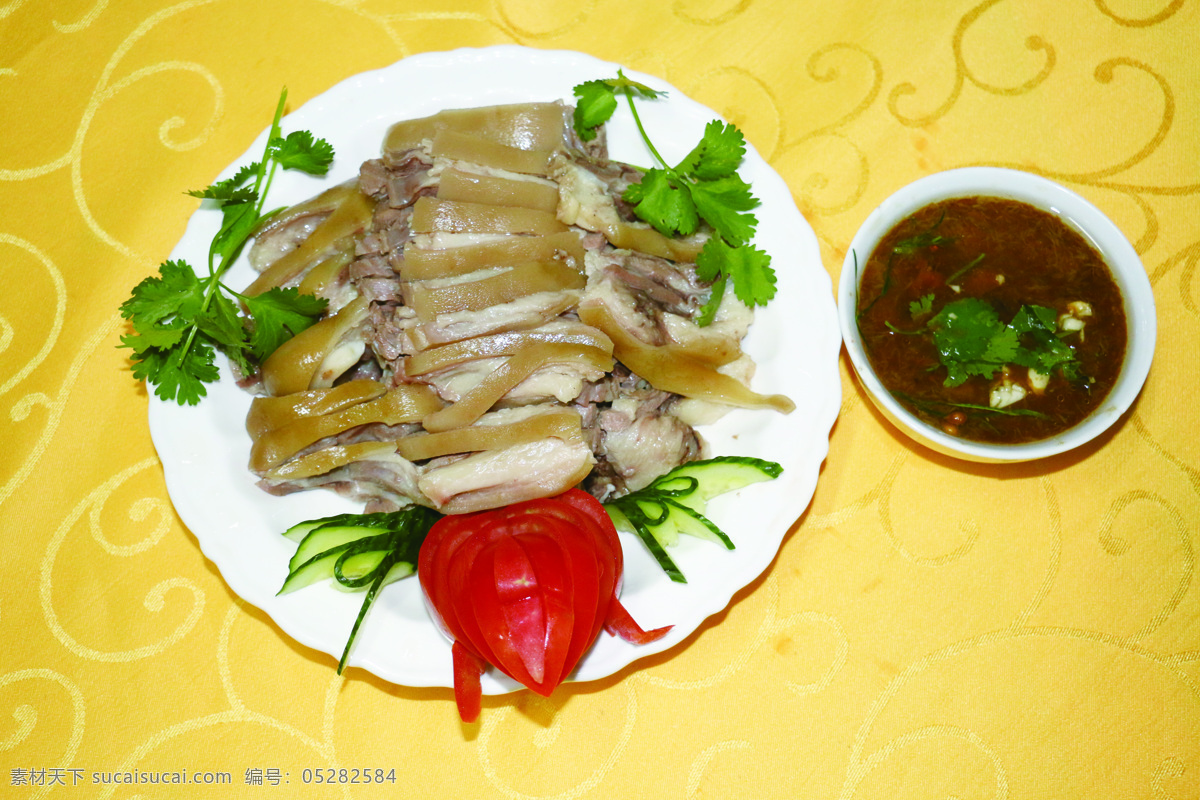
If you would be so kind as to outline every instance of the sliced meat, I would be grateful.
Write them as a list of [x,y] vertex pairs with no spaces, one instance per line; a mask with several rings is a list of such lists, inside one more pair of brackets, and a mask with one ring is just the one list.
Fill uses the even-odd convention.
[[610,408],[600,413],[598,420],[601,431],[600,453],[610,466],[614,478],[620,481],[619,485],[614,481],[613,490],[636,491],[676,466],[697,459],[703,450],[703,446],[695,431],[670,413],[663,413],[651,403],[640,403],[635,399],[623,398],[614,402]]
[[594,456],[587,444],[569,444],[554,437],[536,442],[430,463],[419,482],[420,491],[433,503],[434,507],[446,513],[466,513],[560,493],[579,484],[593,468]]
[[360,169],[359,181],[364,193],[386,201],[392,208],[404,208],[411,205],[422,194],[436,189],[437,178],[431,171],[433,164],[432,157],[423,148],[415,148],[387,161],[376,159],[365,162]]
[[707,446],[695,429],[677,416],[676,407],[683,398],[655,389],[619,364],[608,378],[586,388],[576,403],[598,463],[583,487],[602,501],[642,488],[677,465],[705,457]]
[[319,488],[330,490],[349,499],[382,507],[397,507],[413,504],[430,505],[418,486],[419,472],[415,465],[398,455],[389,455],[356,461],[322,475],[292,480],[261,479],[257,485],[268,493],[279,496]]
[[[621,194],[641,177],[640,170],[608,159],[604,134],[585,144],[570,126],[570,109],[560,104],[540,108],[539,119],[563,119],[563,130],[531,149],[539,168],[525,170],[522,154],[481,147],[479,131],[450,132],[456,120],[480,117],[474,112],[450,112],[392,127],[382,157],[362,163],[356,181],[287,210],[255,243],[252,258],[264,265],[322,240],[317,231],[337,193],[355,189],[361,232],[339,241],[338,262],[326,257],[305,279],[314,293],[330,300],[330,313],[354,302],[364,316],[321,364],[328,384],[367,376],[390,387],[426,382],[446,405],[425,415],[420,426],[365,425],[314,444],[305,453],[375,441],[391,442],[418,430],[436,437],[528,413],[571,414],[571,431],[525,433],[521,444],[494,436],[469,441],[496,449],[431,458],[450,449],[403,449],[416,465],[384,445],[341,449],[337,458],[314,461],[329,473],[305,479],[261,481],[262,489],[277,494],[322,487],[365,502],[367,510],[391,510],[414,502],[459,514],[558,493],[581,483],[601,500],[638,490],[680,463],[703,457],[706,445],[691,424],[724,412],[711,404],[656,389],[613,358],[619,333],[627,353],[641,341],[672,364],[693,358],[746,382],[754,367],[739,349],[752,315],[728,291],[714,323],[701,330],[693,321],[711,288],[697,279],[694,262],[709,233],[671,240],[637,219]],[[575,332],[582,328],[602,338],[604,346],[565,338],[534,345],[524,332]],[[676,391],[686,391],[654,377],[658,362],[643,360],[638,370]],[[429,214],[444,206],[458,209],[466,222]],[[263,392],[270,386],[246,375],[245,386]],[[424,439],[428,448],[451,441],[462,450],[461,439]],[[499,107],[495,114],[512,116],[515,107]],[[597,321],[597,306],[613,318]],[[573,427],[577,411],[584,428]]]

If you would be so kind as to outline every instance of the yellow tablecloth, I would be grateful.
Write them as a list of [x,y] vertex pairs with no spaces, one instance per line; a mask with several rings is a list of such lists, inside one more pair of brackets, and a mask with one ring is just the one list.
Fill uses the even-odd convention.
[[[401,0],[67,0],[53,3],[13,0],[0,7],[0,564],[0,796],[127,797],[889,798],[1200,798],[1200,436],[1200,270],[1200,4],[1178,0],[957,0],[933,3],[787,0],[466,0],[426,4]],[[842,361],[843,405],[815,496],[768,571],[682,645],[595,684],[564,686],[548,701],[527,693],[486,700],[480,724],[461,726],[449,691],[394,687],[356,669],[338,678],[332,659],[296,644],[228,589],[172,510],[146,426],[147,395],[128,372],[117,305],[170,252],[197,204],[181,190],[204,185],[250,145],[284,84],[295,107],[346,77],[424,51],[502,43],[583,51],[663,78],[735,122],[785,179],[821,242],[824,266],[835,281],[850,238],[874,205],[900,186],[934,170],[979,164],[1015,166],[1051,177],[1091,199],[1123,229],[1142,257],[1159,303],[1156,363],[1137,405],[1108,436],[1072,455],[1017,467],[970,466],[933,455],[903,438],[874,412]],[[188,786],[109,783],[159,772],[187,778]],[[396,782],[343,784],[355,769]]]

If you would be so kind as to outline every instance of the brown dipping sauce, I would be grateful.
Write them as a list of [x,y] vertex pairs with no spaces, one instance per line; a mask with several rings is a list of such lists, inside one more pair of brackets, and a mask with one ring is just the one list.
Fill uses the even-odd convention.
[[[1022,202],[1003,198],[969,197],[943,201],[924,207],[900,222],[880,241],[862,269],[857,315],[860,333],[868,359],[881,382],[906,409],[933,426],[961,438],[997,444],[1019,444],[1046,439],[1079,424],[1104,401],[1119,375],[1126,348],[1127,332],[1122,296],[1102,256],[1079,234],[1053,215]],[[976,374],[953,388],[944,385],[948,374],[926,323],[949,303],[972,296],[993,305],[1001,323],[1010,323],[1023,305],[1054,309],[1059,339],[1073,350],[1078,365],[1066,372],[1054,368],[1043,388],[1025,366],[1007,370],[1008,398],[1025,391],[1024,397],[1002,408],[991,408],[992,390],[1006,378],[999,370],[991,379]],[[918,303],[932,294],[930,311],[914,314],[909,303]]]

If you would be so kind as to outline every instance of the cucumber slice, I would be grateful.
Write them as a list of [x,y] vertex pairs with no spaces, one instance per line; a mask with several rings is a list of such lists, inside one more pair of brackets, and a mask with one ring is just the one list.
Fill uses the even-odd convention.
[[283,536],[293,541],[301,542],[314,529],[328,525],[347,525],[362,524],[371,515],[355,514],[348,513],[300,522],[283,532]]
[[365,578],[367,583],[374,579],[376,571],[391,551],[384,549],[374,549],[356,553],[353,549],[349,549],[334,563],[333,576],[339,584],[348,588],[360,588]]
[[348,526],[370,527],[380,530],[392,530],[412,523],[416,518],[425,518],[437,512],[417,506],[408,506],[397,511],[388,513],[381,512],[366,514],[358,514],[348,513],[300,522],[286,530],[283,534],[286,538],[299,542],[315,529],[323,527]]
[[700,512],[681,502],[668,498],[663,498],[664,514],[662,514],[662,522],[657,524],[651,522],[648,527],[664,546],[672,546],[678,543],[679,534],[685,534],[719,544],[730,550],[735,549],[732,540],[719,528]]
[[310,585],[322,580],[332,578],[334,565],[343,552],[340,550],[336,550],[314,557],[290,572],[276,595],[283,595]]
[[706,505],[711,498],[755,483],[773,479],[782,473],[782,466],[777,463],[749,457],[724,456],[684,464],[659,477],[644,488],[606,503],[605,507],[617,527],[637,534],[660,566],[673,581],[686,583],[685,577],[666,552],[666,548],[676,545],[681,533],[719,543],[730,550],[735,549],[732,540],[705,516]]
[[706,460],[687,463],[673,469],[650,484],[655,489],[672,494],[679,492],[678,499],[687,499],[690,508],[696,500],[704,503],[716,496],[756,483],[774,479],[783,472],[781,464],[756,458],[737,456],[721,456]]
[[365,591],[365,596],[338,665],[338,675],[344,669],[356,636],[375,598],[382,587],[394,581],[414,574],[421,546],[430,529],[442,515],[432,509],[411,504],[392,513],[344,514],[298,523],[284,532],[285,537],[298,542],[297,550],[289,563],[289,573],[278,593],[282,595],[323,580],[332,579],[335,587],[347,591]]
[[381,588],[394,580],[413,574],[415,570],[415,560],[411,562],[402,561],[399,555],[394,551],[386,553],[373,574],[375,577],[369,582],[364,599],[351,629],[337,667],[337,674],[341,675],[346,666],[356,636]]
[[637,506],[629,506],[612,503],[604,506],[616,528],[636,533],[660,567],[672,581],[683,583],[687,582],[682,572],[667,553],[664,547],[644,523],[642,515]]
[[[346,560],[361,551],[352,550],[360,543],[350,542],[324,551],[312,557],[291,571],[277,594],[282,595],[327,579],[336,579],[337,583],[347,588],[356,588],[356,582],[364,578],[363,571],[355,569],[343,580],[337,576]],[[367,546],[377,550],[381,543],[373,541]]]
[[370,526],[331,523],[311,530],[300,543],[296,552],[289,562],[289,570],[294,571],[319,554],[370,537],[386,535],[386,531],[381,531],[378,527]]

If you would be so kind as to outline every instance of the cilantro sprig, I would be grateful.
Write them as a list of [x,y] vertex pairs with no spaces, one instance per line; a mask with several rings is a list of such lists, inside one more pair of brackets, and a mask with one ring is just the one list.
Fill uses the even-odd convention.
[[960,385],[973,375],[991,379],[997,371],[1010,364],[1030,368],[1048,376],[1056,369],[1069,379],[1077,379],[1080,375],[1074,349],[1057,335],[1056,313],[1053,309],[1035,305],[1023,305],[1009,323],[1001,321],[995,308],[988,302],[979,298],[964,298],[947,303],[926,325],[925,329],[931,333],[942,364],[948,370],[944,385],[950,387]]
[[[857,316],[860,319],[883,297],[890,291],[892,280],[893,270],[897,257],[911,255],[926,249],[933,249],[954,243],[959,237],[943,235],[937,232],[945,218],[945,211],[926,229],[899,240],[891,247],[883,273],[883,280],[879,294],[864,306],[860,307]],[[976,259],[949,279],[948,283],[979,263],[983,257],[982,253]],[[857,254],[854,252],[855,273],[857,276]],[[918,315],[914,312],[914,317]]]
[[923,296],[916,301],[910,302],[909,309],[911,316],[916,319],[931,313],[933,303],[935,296],[932,292]]
[[156,274],[141,281],[120,308],[121,316],[131,323],[132,333],[121,337],[121,347],[130,349],[134,377],[154,386],[155,394],[165,400],[194,405],[207,394],[206,385],[219,379],[215,353],[222,352],[244,371],[250,371],[286,340],[318,320],[326,305],[324,300],[299,294],[297,290],[275,288],[251,298],[221,284],[221,276],[229,269],[258,225],[278,211],[263,212],[266,196],[277,169],[293,169],[316,175],[326,174],[335,154],[330,144],[306,131],[295,131],[283,137],[280,125],[288,94],[285,88],[281,93],[262,159],[240,168],[234,176],[187,194],[214,203],[222,213],[222,225],[210,244],[206,275],[200,275],[185,260],[165,260]]
[[704,222],[714,231],[696,259],[697,277],[712,284],[711,295],[699,311],[695,322],[702,327],[712,322],[729,282],[736,296],[750,308],[768,303],[776,293],[776,279],[769,254],[751,244],[758,221],[752,211],[760,203],[736,171],[746,152],[745,136],[735,125],[714,120],[707,124],[700,142],[674,167],[661,156],[646,132],[634,99],[655,99],[666,94],[625,77],[621,70],[615,79],[588,81],[573,88],[578,99],[574,119],[576,131],[587,142],[595,137],[597,128],[611,118],[618,106],[618,97],[624,96],[640,134],[658,165],[645,171],[640,183],[630,185],[623,194],[636,216],[666,236],[691,236]]
[[957,237],[951,236],[943,236],[937,232],[945,218],[945,211],[925,230],[898,241],[894,244],[891,253],[897,255],[905,255],[912,254],[927,248],[933,248],[956,241]]
[[916,397],[907,393],[897,392],[896,396],[903,401],[908,403],[918,410],[935,417],[945,416],[949,410],[960,409],[985,415],[1037,417],[1042,419],[1049,418],[1047,414],[1032,409],[1005,407],[994,407],[971,403],[955,402],[937,399],[926,399]]

